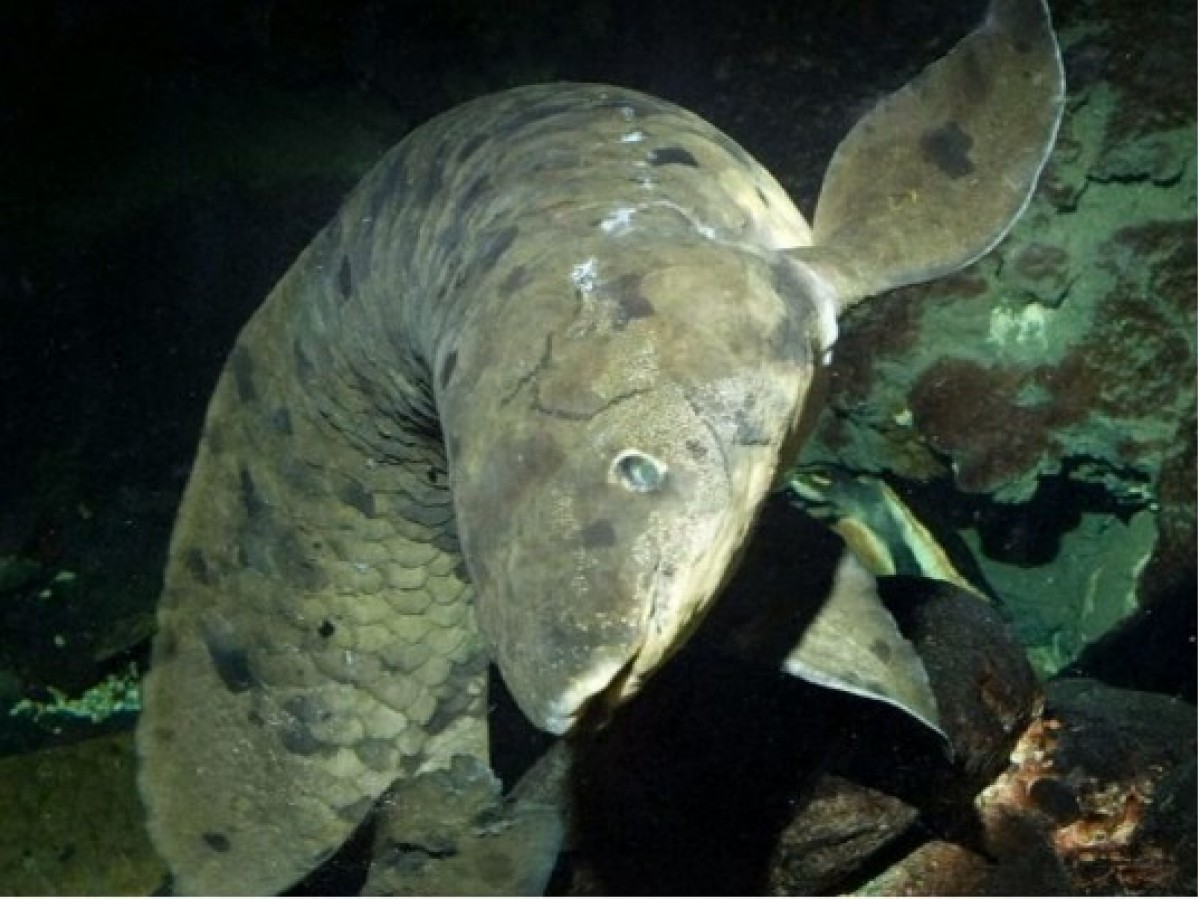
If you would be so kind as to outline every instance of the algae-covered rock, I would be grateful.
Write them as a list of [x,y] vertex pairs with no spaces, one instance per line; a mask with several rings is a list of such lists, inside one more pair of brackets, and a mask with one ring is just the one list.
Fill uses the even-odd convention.
[[[1097,640],[1137,610],[1139,576],[1149,562],[1158,534],[1154,513],[1144,509],[1125,521],[1112,515],[1084,514],[1078,526],[1062,535],[1058,557],[1047,565],[1025,566],[1002,564],[979,553],[980,565],[990,583],[1005,600],[1017,634],[1030,649],[1030,658],[1041,675],[1051,675],[1071,663],[1089,643]],[[976,537],[971,531],[964,534],[972,548],[978,548]]]
[[0,796],[4,796],[4,814],[0,816],[0,892],[12,895],[148,895],[165,880],[166,870],[153,851],[142,825],[143,814],[135,783],[135,758],[131,733],[122,733],[65,747],[0,759]]

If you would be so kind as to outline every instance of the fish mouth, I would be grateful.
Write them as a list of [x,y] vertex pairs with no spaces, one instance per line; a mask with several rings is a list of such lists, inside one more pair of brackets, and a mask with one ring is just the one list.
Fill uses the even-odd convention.
[[[637,694],[649,678],[680,650],[697,630],[735,567],[775,470],[765,468],[736,496],[732,496],[721,514],[691,520],[686,552],[679,552],[679,541],[666,540],[664,528],[648,529],[640,549],[651,563],[631,593],[635,601],[619,603],[622,607],[639,609],[636,620],[629,622],[627,641],[597,647],[586,664],[578,667],[564,687],[537,704],[536,724],[556,736],[608,722],[615,710]],[[674,546],[675,551],[665,553],[663,546]]]
[[702,620],[716,593],[715,589],[698,593],[676,589],[673,598],[662,573],[663,562],[660,558],[654,569],[652,582],[647,592],[646,610],[640,630],[640,638],[619,657],[608,657],[592,666],[543,710],[541,726],[555,735],[603,728],[618,708],[638,693],[646,681],[685,645]]
[[615,685],[623,681],[634,662],[632,656],[623,662],[616,660],[598,665],[589,670],[585,676],[575,679],[568,688],[541,710],[539,727],[557,737],[568,733],[600,729],[608,722],[616,706],[605,698]]

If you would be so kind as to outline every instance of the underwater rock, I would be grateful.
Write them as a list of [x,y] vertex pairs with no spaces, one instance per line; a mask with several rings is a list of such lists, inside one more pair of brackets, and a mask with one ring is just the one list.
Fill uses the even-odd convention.
[[[543,895],[562,841],[565,823],[559,816],[568,761],[563,744],[557,744],[506,799],[501,784],[491,771],[474,759],[459,755],[449,769],[432,771],[411,780],[399,782],[383,800],[378,814],[371,865],[362,895]],[[530,857],[540,860],[541,864],[530,864]]]
[[883,895],[903,896],[920,895],[966,895],[979,893],[988,876],[988,863],[983,857],[955,844],[934,840],[920,846],[900,862],[888,868],[881,874],[854,891],[854,895],[878,896]]
[[814,895],[833,892],[841,882],[858,870],[864,860],[901,836],[918,818],[917,810],[896,798],[835,776],[827,776],[817,784],[803,814],[794,819],[782,833],[770,874],[769,895]]
[[1014,752],[1010,769],[979,797],[978,806],[989,848],[1002,865],[1017,854],[1011,845],[1016,819],[1023,819],[1020,827],[1040,832],[1066,870],[1073,893],[1122,895],[1196,892],[1196,709],[1188,704],[1155,694],[1118,690],[1087,679],[1065,679],[1048,684],[1046,711],[1026,732]]
[[86,741],[72,746],[0,759],[0,796],[4,796],[4,814],[0,816],[0,892],[12,895],[147,895],[164,883],[167,871],[154,852],[142,827],[143,812],[135,787],[135,760],[131,732]]
[[1196,699],[1196,679],[1180,684],[1179,672],[1196,672],[1197,594],[1196,548],[1197,540],[1196,439],[1194,431],[1191,438],[1164,468],[1156,489],[1159,504],[1156,520],[1158,539],[1137,580],[1137,595],[1142,605],[1133,615],[1086,648],[1066,672],[1071,675],[1092,677],[1121,688],[1172,693],[1194,703]]
[[1048,684],[1045,711],[1029,725],[1014,749],[1007,770],[972,803],[973,826],[940,830],[852,890],[861,895],[1116,895],[1193,894],[1196,889],[1196,813],[1195,708],[1155,694],[1117,690],[1087,679],[1066,679]]
[[[948,584],[908,578],[891,578],[883,583],[883,594],[907,637],[912,641],[926,667],[937,698],[942,724],[953,750],[958,790],[973,795],[1002,770],[1014,743],[1041,706],[1041,688],[1023,650],[996,609],[973,596]],[[953,791],[941,794],[944,801]]]
[[[1056,556],[1044,564],[1029,566],[999,563],[980,551],[981,567],[1013,616],[1013,628],[1027,648],[1031,659],[1040,676],[1052,676],[1074,661],[1087,646],[1109,632],[1137,611],[1140,576],[1149,562],[1158,536],[1155,513],[1145,508],[1125,520],[1111,514],[1083,513],[1077,525],[1060,536]],[[972,532],[963,535],[971,549],[980,549]]]

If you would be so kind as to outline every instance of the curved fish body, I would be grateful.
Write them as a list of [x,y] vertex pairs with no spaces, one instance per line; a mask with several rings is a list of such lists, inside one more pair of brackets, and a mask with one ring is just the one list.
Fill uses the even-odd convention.
[[[930,70],[924,119],[905,106],[871,126],[907,133],[912,156],[926,154],[917,213],[865,229],[883,247],[865,250],[856,236],[822,245],[775,180],[731,139],[684,109],[633,91],[598,85],[536,85],[473,101],[418,128],[380,162],[288,272],[238,338],[210,404],[197,457],[174,531],[138,738],[150,833],[184,893],[265,893],[283,890],[331,856],[392,783],[447,769],[461,756],[487,767],[486,670],[493,659],[521,708],[536,725],[557,734],[631,695],[693,629],[733,566],[763,498],[787,465],[813,411],[807,401],[833,345],[837,311],[871,291],[964,264],[988,248],[1022,209],[1051,141],[1062,90],[1056,50],[1041,3],[1013,1],[1013,11],[966,39],[1007,46],[1007,94],[982,113],[946,98],[963,73]],[[957,201],[961,172],[922,148],[921,128],[996,129],[1000,113],[1023,120],[1036,112],[1044,122],[1032,152],[994,154],[969,179],[997,200],[990,222],[954,210],[962,225],[921,246],[909,231],[951,214],[933,199],[939,191]],[[845,235],[856,150],[843,146],[822,199],[816,234]],[[887,235],[899,231],[911,247],[898,267]]]

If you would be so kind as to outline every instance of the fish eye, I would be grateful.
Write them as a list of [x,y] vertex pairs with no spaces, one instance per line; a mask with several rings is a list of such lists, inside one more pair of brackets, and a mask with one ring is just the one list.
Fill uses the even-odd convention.
[[624,488],[636,493],[647,493],[656,491],[662,488],[667,476],[667,466],[658,459],[637,450],[626,450],[617,455],[613,463],[612,472]]

